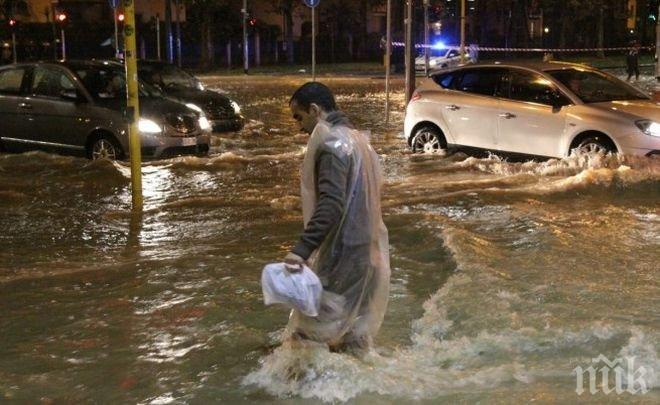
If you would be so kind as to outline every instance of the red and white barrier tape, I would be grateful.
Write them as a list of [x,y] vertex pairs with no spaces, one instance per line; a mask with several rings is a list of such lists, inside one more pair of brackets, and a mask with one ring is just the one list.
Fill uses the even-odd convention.
[[[483,51],[524,52],[584,52],[607,51],[622,51],[636,49],[635,47],[620,47],[598,48],[510,48],[490,47],[466,46],[466,49],[471,50]],[[415,48],[433,48],[433,45],[419,44],[415,44]],[[405,43],[401,42],[393,42],[391,46],[398,47],[405,47]],[[652,46],[648,46],[644,47],[640,47],[641,50],[652,50],[656,48]],[[458,48],[458,46],[453,46],[450,48]],[[449,48],[450,47],[446,47],[442,49]]]

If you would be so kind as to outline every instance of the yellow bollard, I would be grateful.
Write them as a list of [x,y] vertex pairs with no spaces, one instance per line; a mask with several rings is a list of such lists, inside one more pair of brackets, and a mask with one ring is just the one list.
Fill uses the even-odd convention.
[[141,169],[141,147],[140,136],[138,127],[139,113],[139,101],[137,68],[136,49],[136,38],[135,19],[134,0],[123,0],[125,20],[124,23],[124,58],[126,74],[127,98],[127,118],[129,122],[129,148],[131,164],[132,204],[134,210],[141,210],[143,205]]

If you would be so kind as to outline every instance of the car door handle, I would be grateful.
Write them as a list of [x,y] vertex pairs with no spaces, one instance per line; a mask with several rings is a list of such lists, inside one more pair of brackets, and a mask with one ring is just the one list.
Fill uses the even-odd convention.
[[32,109],[32,105],[27,103],[22,103],[24,102],[18,104],[18,106],[19,108],[28,110]]
[[508,112],[506,113],[499,114],[499,118],[500,117],[507,119],[511,119],[517,117],[513,114]]
[[459,110],[460,108],[459,106],[455,105],[449,105],[445,106],[445,109],[453,111]]

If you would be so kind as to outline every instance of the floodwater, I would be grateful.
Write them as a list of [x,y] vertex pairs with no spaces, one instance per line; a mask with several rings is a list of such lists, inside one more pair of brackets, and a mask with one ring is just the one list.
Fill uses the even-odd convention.
[[[372,139],[385,171],[384,218],[390,232],[392,271],[390,305],[374,352],[362,360],[314,346],[293,352],[277,344],[288,315],[284,308],[263,306],[259,281],[262,266],[282,259],[301,231],[299,172],[307,137],[299,132],[286,107],[291,92],[304,81],[299,77],[204,77],[208,85],[234,94],[251,121],[241,133],[214,135],[211,157],[185,157],[143,165],[145,208],[141,217],[130,214],[129,165],[42,154],[0,155],[0,402],[33,403],[138,403],[143,404],[239,402],[316,403],[320,400],[362,403],[577,403],[660,403],[660,161],[647,158],[582,156],[559,161],[512,163],[493,157],[472,157],[459,153],[444,155],[411,155],[400,137],[403,115],[403,83],[394,81],[392,126],[383,124],[383,79],[356,77],[322,79],[338,93],[338,102],[360,128],[372,129]],[[635,357],[633,369],[626,362],[622,367],[638,377],[623,384],[638,391],[606,394],[599,376],[598,393],[577,395],[575,367],[587,369],[600,354],[611,360]],[[295,369],[298,379],[286,378]],[[616,381],[611,370],[609,388]]]

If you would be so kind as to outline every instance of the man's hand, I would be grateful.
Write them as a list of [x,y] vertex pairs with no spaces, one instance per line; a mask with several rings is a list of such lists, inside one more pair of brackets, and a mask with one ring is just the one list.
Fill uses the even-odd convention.
[[285,266],[287,270],[291,273],[297,273],[302,271],[305,261],[299,256],[291,252],[289,252],[284,259]]

